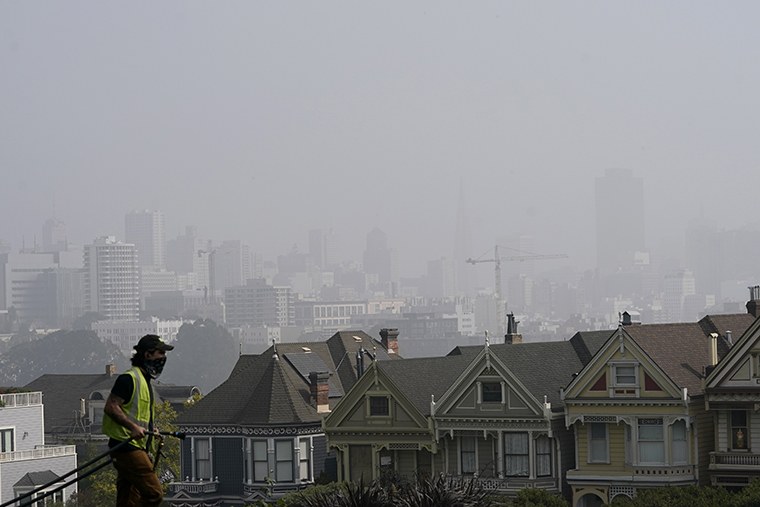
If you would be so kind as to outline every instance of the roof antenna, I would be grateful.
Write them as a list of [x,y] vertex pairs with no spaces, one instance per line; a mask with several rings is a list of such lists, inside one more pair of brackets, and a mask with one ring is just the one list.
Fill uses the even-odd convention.
[[275,361],[279,361],[279,356],[276,349],[276,341],[277,340],[273,339],[273,350],[274,348],[273,358]]

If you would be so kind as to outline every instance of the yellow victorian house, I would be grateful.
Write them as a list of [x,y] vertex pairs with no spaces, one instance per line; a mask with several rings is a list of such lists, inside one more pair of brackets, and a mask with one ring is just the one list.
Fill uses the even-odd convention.
[[728,351],[725,336],[730,327],[741,334],[753,319],[746,314],[705,317],[697,323],[639,325],[620,325],[562,393],[567,426],[575,431],[576,463],[565,475],[572,494],[572,507],[585,507],[609,504],[618,494],[634,498],[638,489],[706,483],[708,455],[713,448],[713,417],[705,409],[703,385],[706,370]]

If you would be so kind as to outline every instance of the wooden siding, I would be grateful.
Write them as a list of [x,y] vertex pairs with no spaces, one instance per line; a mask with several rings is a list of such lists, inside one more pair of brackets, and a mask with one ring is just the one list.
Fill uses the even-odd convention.
[[396,470],[398,474],[410,480],[415,478],[417,471],[416,455],[417,451],[407,450],[400,450],[395,452]]
[[700,485],[709,485],[708,467],[710,458],[709,453],[715,450],[714,415],[708,412],[703,411],[695,414],[694,423],[692,430],[696,433],[692,437],[692,441],[696,440],[696,456],[692,453],[692,463],[696,458],[697,468],[697,476]]
[[625,470],[625,424],[607,424],[608,436],[609,463],[588,463],[588,425],[579,424],[575,424],[575,429],[578,433],[578,460],[579,470],[590,473],[597,473],[602,476],[611,471],[620,472]]
[[368,484],[373,478],[372,467],[372,449],[370,445],[349,445],[349,464],[350,476],[348,479],[352,482],[358,482],[361,480]]
[[244,458],[242,450],[243,443],[241,437],[214,437],[212,444],[212,457],[213,461],[212,470],[214,476],[219,478],[218,493],[225,495],[242,495],[244,478],[243,475],[243,460]]
[[496,455],[495,451],[498,444],[490,437],[485,439],[481,436],[477,438],[478,475],[485,478],[498,476],[497,468]]

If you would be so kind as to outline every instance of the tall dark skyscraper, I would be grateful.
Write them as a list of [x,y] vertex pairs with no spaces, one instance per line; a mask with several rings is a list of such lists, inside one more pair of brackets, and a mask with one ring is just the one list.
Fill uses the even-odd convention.
[[363,258],[365,274],[377,274],[379,283],[384,287],[393,282],[397,281],[398,277],[396,273],[393,251],[388,246],[387,235],[376,226],[367,236],[366,247]]
[[634,176],[630,169],[607,169],[604,176],[596,178],[595,192],[596,198],[596,225],[597,269],[601,275],[613,273],[633,267],[635,260],[635,253],[646,251],[645,243],[643,178]]
[[463,183],[460,180],[459,199],[457,211],[453,259],[454,265],[456,293],[460,295],[473,296],[476,283],[475,268],[471,265],[466,263],[466,260],[472,256],[471,247],[471,233],[466,213]]

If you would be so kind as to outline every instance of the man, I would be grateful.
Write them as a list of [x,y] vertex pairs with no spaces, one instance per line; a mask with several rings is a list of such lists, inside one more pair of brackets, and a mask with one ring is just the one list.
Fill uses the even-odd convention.
[[175,348],[165,343],[156,335],[149,334],[142,337],[134,347],[135,351],[131,359],[132,367],[117,378],[104,407],[103,432],[109,437],[109,448],[115,448],[112,454],[113,464],[117,471],[117,507],[159,506],[163,498],[163,490],[155,472],[149,453],[152,449],[153,437],[156,432],[154,425],[154,397],[151,382],[161,374],[166,361],[166,352]]

